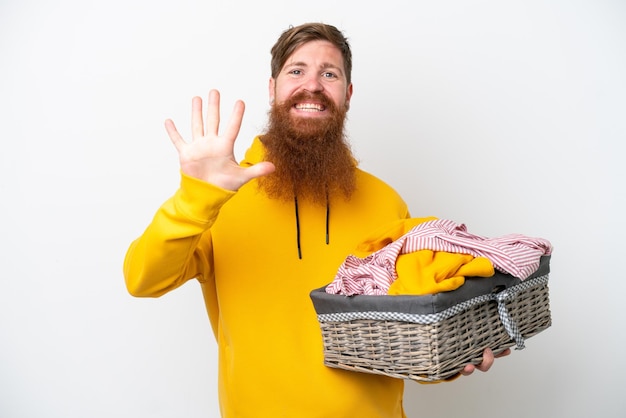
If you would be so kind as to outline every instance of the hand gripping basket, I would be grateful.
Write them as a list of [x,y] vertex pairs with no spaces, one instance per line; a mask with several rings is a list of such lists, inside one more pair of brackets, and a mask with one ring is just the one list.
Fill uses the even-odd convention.
[[464,285],[454,291],[422,296],[348,296],[326,294],[325,288],[313,290],[310,295],[315,308],[322,333],[325,365],[348,370],[386,375],[391,377],[426,382],[444,380],[458,374],[466,364],[481,363],[483,350],[488,347],[497,354],[510,347],[524,348],[524,341],[551,326],[551,316],[549,306],[548,283],[550,256],[543,256],[538,271],[523,281],[506,274],[497,273],[490,278],[467,278]]

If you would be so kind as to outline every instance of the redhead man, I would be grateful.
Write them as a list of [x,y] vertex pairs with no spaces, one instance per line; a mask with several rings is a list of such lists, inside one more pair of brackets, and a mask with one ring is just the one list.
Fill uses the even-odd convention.
[[[321,336],[309,292],[331,282],[341,262],[370,232],[382,224],[410,217],[406,203],[388,184],[358,168],[345,136],[344,125],[353,90],[351,81],[352,59],[348,41],[336,27],[312,22],[285,30],[273,47],[269,85],[270,110],[267,130],[255,138],[240,164],[232,153],[244,112],[244,104],[238,101],[222,133],[217,133],[220,121],[219,92],[209,92],[207,116],[204,122],[201,98],[192,99],[192,139],[185,142],[170,119],[165,127],[179,154],[181,176],[180,187],[159,209],[144,233],[129,247],[124,265],[127,289],[134,296],[158,297],[195,278],[200,284],[219,352],[219,398],[222,417],[320,417],[403,418],[403,380],[324,367]],[[484,360],[477,368],[486,372],[493,362],[493,354],[486,349]],[[469,364],[462,374],[471,374],[475,367]]]

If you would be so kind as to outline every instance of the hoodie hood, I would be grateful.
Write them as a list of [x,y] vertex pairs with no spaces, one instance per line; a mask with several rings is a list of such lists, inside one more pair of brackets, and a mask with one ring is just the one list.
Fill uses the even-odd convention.
[[240,163],[241,166],[251,166],[264,160],[265,152],[265,147],[261,141],[260,136],[256,136],[253,140],[251,145],[246,152],[244,158]]

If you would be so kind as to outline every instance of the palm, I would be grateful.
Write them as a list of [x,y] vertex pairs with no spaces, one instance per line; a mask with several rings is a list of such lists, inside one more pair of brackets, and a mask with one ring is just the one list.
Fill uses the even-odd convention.
[[190,176],[229,190],[236,190],[251,179],[270,173],[274,168],[271,163],[263,162],[248,168],[240,167],[234,156],[234,143],[239,132],[245,107],[243,101],[237,101],[232,114],[222,134],[219,133],[220,117],[220,97],[218,91],[213,90],[209,93],[206,127],[203,120],[202,101],[199,97],[194,97],[192,101],[192,138],[191,142],[186,142],[178,132],[173,122],[169,119],[164,123],[169,136],[178,152],[182,172]]

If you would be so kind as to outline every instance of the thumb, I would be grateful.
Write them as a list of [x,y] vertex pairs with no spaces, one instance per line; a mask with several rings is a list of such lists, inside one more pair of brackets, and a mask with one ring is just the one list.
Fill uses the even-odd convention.
[[246,173],[250,180],[256,178],[264,176],[270,174],[275,171],[275,167],[273,163],[269,162],[260,162],[246,169]]

